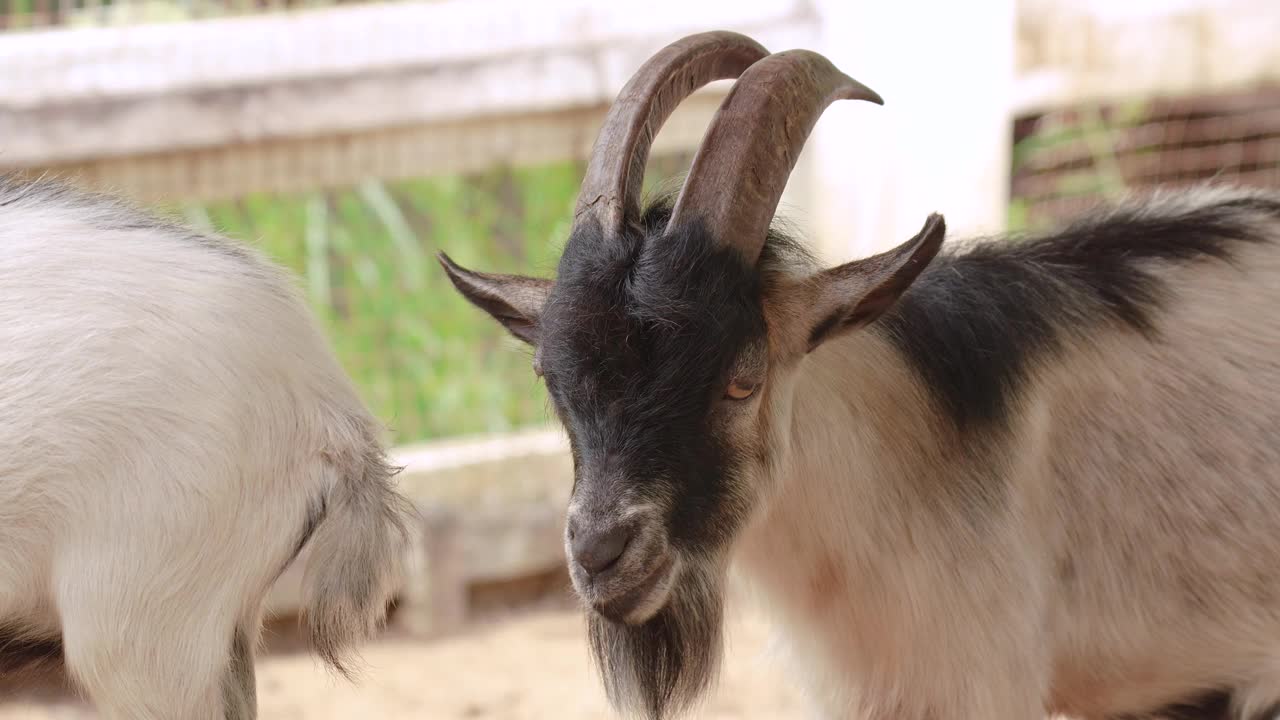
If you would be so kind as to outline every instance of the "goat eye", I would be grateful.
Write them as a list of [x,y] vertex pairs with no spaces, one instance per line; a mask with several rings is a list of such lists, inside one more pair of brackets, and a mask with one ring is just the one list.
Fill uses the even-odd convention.
[[743,400],[752,396],[758,388],[758,383],[753,383],[745,381],[735,380],[729,384],[725,394],[727,398],[735,400]]

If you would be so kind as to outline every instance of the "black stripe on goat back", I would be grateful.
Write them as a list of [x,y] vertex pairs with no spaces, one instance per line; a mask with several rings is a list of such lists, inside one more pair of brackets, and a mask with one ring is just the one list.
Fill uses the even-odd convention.
[[1172,290],[1155,271],[1156,262],[1230,261],[1241,244],[1266,241],[1262,222],[1280,220],[1280,197],[1245,194],[1220,196],[1197,205],[1187,198],[1114,208],[1076,222],[1055,233],[1033,237],[986,240],[959,251],[940,254],[874,327],[896,346],[961,430],[1003,425],[1033,365],[1060,350],[1065,337],[1110,323],[1157,340],[1160,314]]

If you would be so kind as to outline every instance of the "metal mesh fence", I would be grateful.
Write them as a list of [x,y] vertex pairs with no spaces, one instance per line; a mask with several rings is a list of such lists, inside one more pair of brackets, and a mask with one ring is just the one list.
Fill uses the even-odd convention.
[[1041,228],[1072,217],[1102,199],[1130,190],[1183,186],[1211,181],[1263,187],[1280,187],[1280,85],[1235,92],[1122,104],[1070,108],[1016,120],[1010,222],[1016,228]]

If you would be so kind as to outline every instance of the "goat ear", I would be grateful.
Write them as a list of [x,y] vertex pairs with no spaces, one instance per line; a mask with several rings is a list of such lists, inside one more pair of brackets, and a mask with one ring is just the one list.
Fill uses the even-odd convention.
[[445,253],[440,252],[438,259],[454,286],[468,301],[487,312],[507,329],[514,336],[534,346],[538,341],[540,317],[553,283],[549,280],[513,275],[482,273],[465,269],[453,262]]
[[942,216],[936,213],[929,216],[920,232],[910,240],[889,251],[823,271],[811,279],[814,299],[811,305],[811,321],[808,342],[810,352],[827,339],[871,323],[889,309],[936,255],[945,236],[945,223]]

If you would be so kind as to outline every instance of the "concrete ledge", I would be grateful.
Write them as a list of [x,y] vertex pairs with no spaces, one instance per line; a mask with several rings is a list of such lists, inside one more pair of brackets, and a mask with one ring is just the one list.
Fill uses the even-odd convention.
[[544,503],[561,504],[567,501],[571,483],[572,465],[566,436],[559,429],[538,429],[506,434],[455,439],[395,449],[392,460],[404,468],[399,478],[403,490],[418,502],[473,510],[482,507],[506,507],[526,503]]

